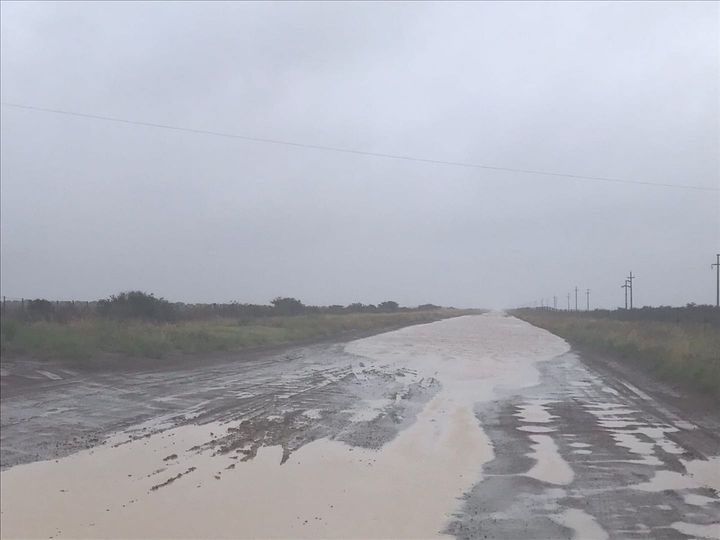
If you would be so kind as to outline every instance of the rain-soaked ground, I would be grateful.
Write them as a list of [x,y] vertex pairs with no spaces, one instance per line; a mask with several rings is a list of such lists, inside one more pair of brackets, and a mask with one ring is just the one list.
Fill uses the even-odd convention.
[[2,537],[428,537],[450,535],[465,538],[720,538],[720,416],[714,410],[693,417],[607,372],[589,368],[561,339],[516,319],[498,313],[457,318],[404,329],[343,344],[324,344],[287,350],[279,354],[157,371],[87,372],[25,362],[3,363],[1,507]]

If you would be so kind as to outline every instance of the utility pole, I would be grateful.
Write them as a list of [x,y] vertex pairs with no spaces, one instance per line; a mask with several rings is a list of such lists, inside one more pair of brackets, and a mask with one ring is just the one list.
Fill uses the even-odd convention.
[[716,257],[717,262],[711,265],[711,269],[716,266],[716,307],[720,307],[720,254],[717,254]]
[[557,310],[557,296],[554,295],[553,298],[553,309],[556,310]]
[[633,308],[633,283],[632,281],[637,277],[633,275],[631,270],[630,274],[627,279],[628,279],[630,295],[630,310],[634,309]]
[[586,289],[586,298],[587,302],[586,307],[586,311],[589,311],[589,303],[590,289]]
[[628,280],[626,278],[624,285],[623,285],[620,287],[625,289],[625,310],[629,309],[628,308],[628,288],[631,286],[628,284]]
[[567,296],[567,311],[570,311],[570,293],[568,293]]
[[578,311],[578,288],[576,285],[575,290],[575,311]]

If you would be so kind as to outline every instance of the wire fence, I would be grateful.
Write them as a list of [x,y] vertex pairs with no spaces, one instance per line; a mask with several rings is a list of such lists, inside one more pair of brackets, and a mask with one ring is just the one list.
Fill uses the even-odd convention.
[[414,311],[435,310],[441,307],[431,304],[426,304],[411,308],[399,306],[396,302],[384,302],[377,305],[356,303],[345,306],[336,305],[328,306],[307,306],[295,299],[275,299],[271,305],[241,303],[237,302],[223,303],[198,303],[194,304],[178,302],[174,303],[145,295],[145,299],[150,304],[131,306],[119,306],[117,302],[111,299],[90,301],[70,300],[55,300],[2,297],[2,316],[3,320],[50,321],[65,322],[79,319],[95,317],[118,318],[137,318],[155,320],[163,322],[220,319],[234,319],[239,322],[248,321],[266,317],[309,314],[376,313],[386,313],[398,311]]
[[65,320],[93,315],[97,312],[97,301],[59,300],[52,301],[23,298],[17,298],[2,296],[1,311],[3,318],[33,318]]
[[[101,301],[61,300],[55,300],[20,298],[3,296],[1,310],[3,318],[34,320],[47,320],[64,321],[101,315]],[[271,306],[233,303],[221,304],[217,303],[201,304],[169,303],[162,302],[168,306],[177,319],[206,319],[216,317],[255,317],[274,314]]]

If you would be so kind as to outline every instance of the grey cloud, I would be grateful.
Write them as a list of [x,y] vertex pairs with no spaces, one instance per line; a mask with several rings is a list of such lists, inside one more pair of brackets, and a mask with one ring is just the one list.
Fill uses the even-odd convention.
[[[2,3],[2,101],[317,144],[513,167],[691,185],[720,186],[718,5],[713,3]],[[147,289],[172,299],[194,301],[263,301],[282,293],[313,303],[377,302],[391,297],[405,304],[430,303],[500,307],[565,293],[576,285],[591,288],[598,305],[618,305],[623,277],[632,269],[639,275],[636,291],[641,304],[712,302],[714,282],[708,266],[720,246],[719,193],[576,181],[515,173],[457,168],[247,142],[2,108],[2,293],[12,297],[95,298],[129,288]]]

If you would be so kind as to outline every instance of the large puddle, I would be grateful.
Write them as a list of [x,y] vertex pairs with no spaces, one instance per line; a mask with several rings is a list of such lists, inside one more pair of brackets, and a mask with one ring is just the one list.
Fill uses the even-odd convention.
[[[440,382],[440,391],[426,404],[413,423],[376,451],[322,438],[298,448],[281,466],[282,447],[262,446],[253,459],[242,461],[242,454],[218,454],[205,443],[224,436],[235,427],[232,423],[179,427],[119,445],[109,444],[62,459],[18,466],[2,472],[2,537],[247,537],[437,537],[461,502],[459,498],[481,479],[482,465],[493,458],[493,448],[473,412],[474,403],[496,399],[538,382],[536,363],[564,353],[568,346],[560,339],[516,319],[491,314],[449,320],[412,327],[350,343],[345,349],[361,361],[392,376],[400,370],[412,370],[420,380],[432,379]],[[558,485],[572,480],[572,471],[564,469],[554,444],[547,435],[533,435],[539,476],[558,475]],[[353,417],[359,421],[374,418],[386,403],[369,400],[358,402]],[[548,420],[538,402],[521,412],[528,421],[542,423]],[[568,514],[567,522],[583,520]],[[309,419],[317,414],[308,409]]]

